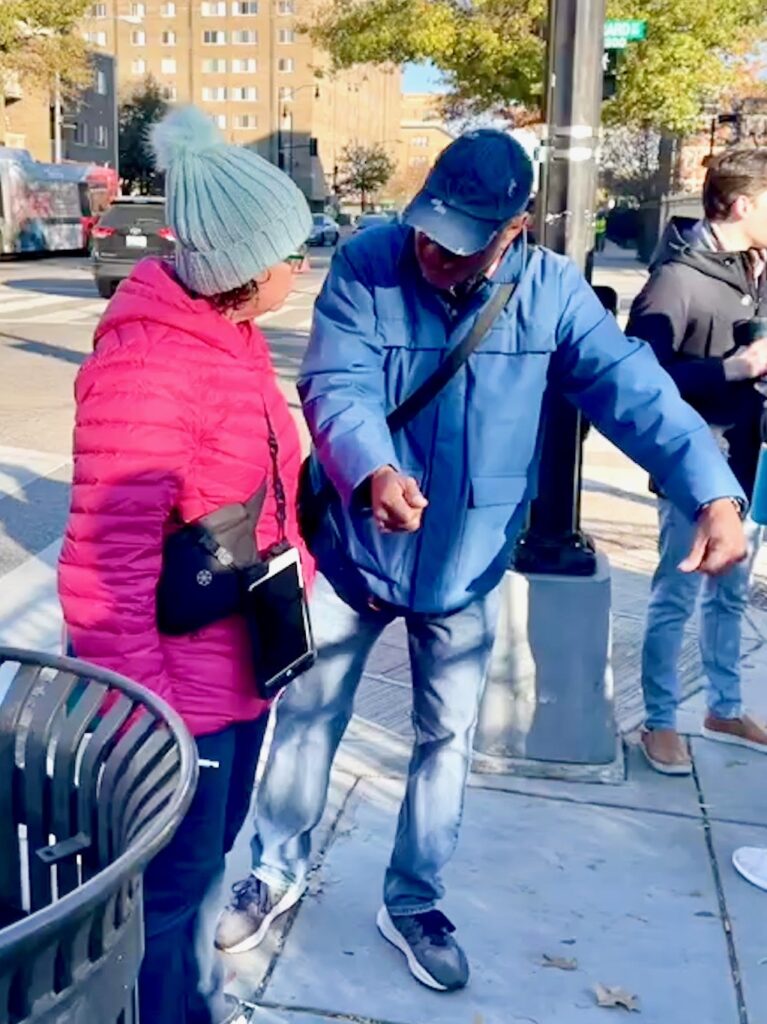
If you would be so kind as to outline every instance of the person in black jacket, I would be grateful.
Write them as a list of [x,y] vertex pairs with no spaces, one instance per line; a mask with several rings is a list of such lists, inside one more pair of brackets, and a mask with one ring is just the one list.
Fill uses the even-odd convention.
[[[633,305],[626,333],[648,341],[686,399],[709,423],[748,497],[754,485],[765,399],[759,389],[760,378],[767,378],[767,149],[733,149],[718,156],[709,164],[703,190],[704,219],[698,222],[677,218],[670,222],[653,261],[650,278]],[[652,767],[665,774],[690,774],[691,764],[688,749],[676,730],[676,713],[680,695],[677,667],[685,627],[702,589],[701,653],[708,684],[708,711],[702,731],[705,737],[767,752],[767,730],[742,712],[739,671],[741,624],[747,603],[751,571],[761,539],[761,528],[747,519],[748,558],[724,575],[707,580],[679,569],[696,526],[662,496],[662,482],[652,488],[659,494],[660,560],[653,581],[642,659],[642,679],[647,717],[641,745]]]

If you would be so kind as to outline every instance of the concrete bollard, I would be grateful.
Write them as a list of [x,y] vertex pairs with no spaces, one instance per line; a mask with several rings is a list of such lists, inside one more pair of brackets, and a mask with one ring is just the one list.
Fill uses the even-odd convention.
[[499,627],[475,741],[478,770],[610,782],[623,781],[622,749],[615,725],[611,660],[610,569],[606,556],[598,554],[596,575],[589,577],[546,575],[526,575],[509,571],[504,580]]

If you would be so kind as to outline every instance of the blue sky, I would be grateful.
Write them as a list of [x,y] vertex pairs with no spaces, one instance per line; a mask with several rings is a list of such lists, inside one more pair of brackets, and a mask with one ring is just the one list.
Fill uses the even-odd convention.
[[404,68],[403,91],[407,93],[428,93],[441,91],[441,76],[437,69],[431,64],[418,65],[408,64]]

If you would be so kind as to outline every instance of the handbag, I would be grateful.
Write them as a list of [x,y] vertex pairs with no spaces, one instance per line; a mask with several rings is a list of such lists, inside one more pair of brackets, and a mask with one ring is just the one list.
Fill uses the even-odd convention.
[[[471,330],[461,342],[453,348],[430,376],[387,416],[386,421],[392,435],[400,430],[433,401],[478,348],[513,295],[517,286],[515,282],[500,285],[484,308]],[[298,489],[298,520],[302,535],[310,550],[322,527],[328,510],[337,492],[312,452],[304,461],[300,471]]]
[[247,502],[227,505],[170,534],[164,543],[162,569],[156,593],[157,621],[160,632],[174,636],[195,632],[215,622],[238,613],[243,605],[244,574],[250,571],[258,572],[262,560],[256,546],[255,531],[266,494],[266,483]]
[[162,568],[156,595],[157,623],[161,633],[177,636],[194,632],[236,614],[244,618],[250,643],[253,670],[259,696],[269,700],[293,678],[311,666],[315,655],[299,553],[287,540],[287,501],[279,470],[279,446],[269,417],[265,410],[278,526],[278,542],[262,554],[256,545],[256,528],[266,495],[266,483],[246,502],[224,506],[167,536],[164,546]]

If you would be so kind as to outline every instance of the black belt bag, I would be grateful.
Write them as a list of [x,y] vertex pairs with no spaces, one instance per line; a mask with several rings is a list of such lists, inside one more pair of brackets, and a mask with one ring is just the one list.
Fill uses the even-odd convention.
[[243,617],[247,628],[258,695],[267,699],[276,695],[290,680],[313,665],[315,654],[299,552],[288,543],[286,531],[286,498],[279,471],[279,446],[267,414],[267,421],[278,529],[278,543],[262,554],[257,549],[256,528],[267,490],[266,482],[249,501],[225,506],[170,534],[164,544],[162,569],[156,595],[157,623],[161,633],[174,636],[185,635],[235,615]]

